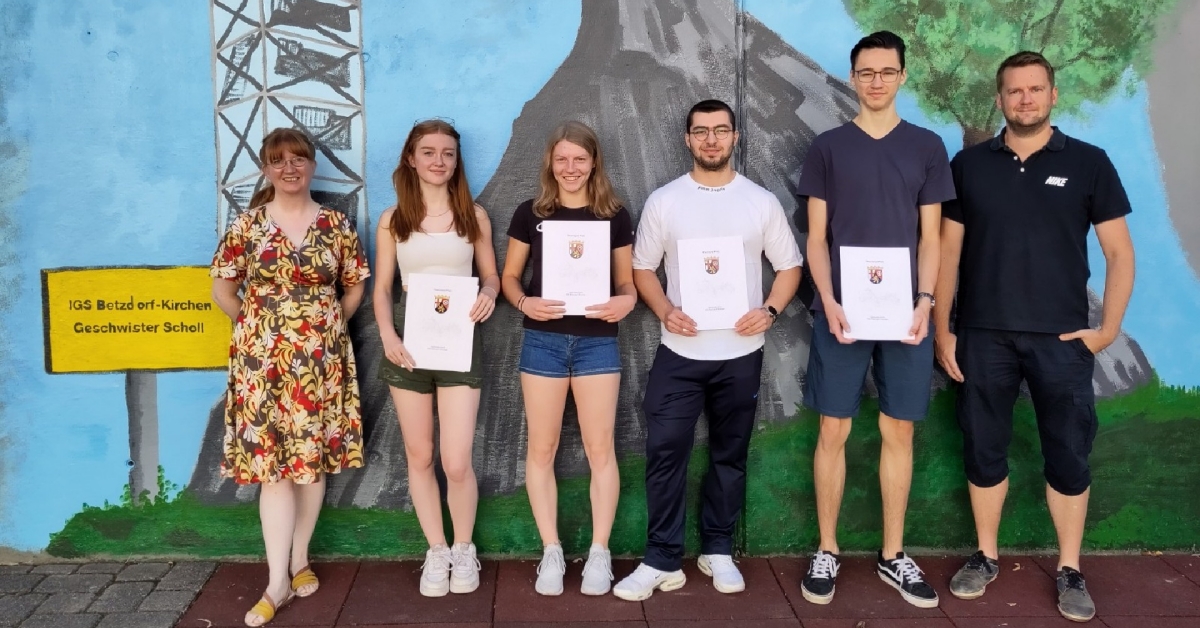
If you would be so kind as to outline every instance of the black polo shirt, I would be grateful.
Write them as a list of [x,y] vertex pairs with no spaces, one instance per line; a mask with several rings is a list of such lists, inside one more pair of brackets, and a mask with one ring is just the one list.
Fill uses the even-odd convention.
[[943,204],[943,217],[962,223],[965,231],[961,257],[956,319],[957,326],[1060,334],[1088,327],[1087,283],[1089,278],[1087,235],[1092,225],[1130,214],[1132,208],[1116,171],[1103,149],[1067,136],[1055,127],[1049,143],[1022,162],[1003,142],[1003,132],[991,141],[962,150],[950,163],[958,200]]

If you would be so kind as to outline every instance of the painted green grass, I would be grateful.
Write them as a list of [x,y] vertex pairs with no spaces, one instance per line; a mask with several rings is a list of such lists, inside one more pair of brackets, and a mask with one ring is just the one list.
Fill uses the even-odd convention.
[[[1085,546],[1089,549],[1191,549],[1200,537],[1200,502],[1191,498],[1200,482],[1200,392],[1162,386],[1156,381],[1128,395],[1099,403],[1101,423],[1092,457],[1094,480]],[[205,506],[185,492],[172,500],[143,506],[84,507],[51,540],[47,552],[60,557],[174,555],[205,557],[261,557],[262,545],[256,505]],[[751,447],[746,508],[738,536],[739,548],[750,555],[811,552],[817,539],[811,468],[817,434],[815,414],[803,409],[794,422],[759,426]],[[934,397],[929,417],[917,430],[906,542],[911,547],[958,549],[973,545],[973,526],[961,462],[961,436],[953,415],[953,393],[944,392]],[[1031,405],[1024,400],[1018,404],[1010,462],[1010,488],[1000,540],[1003,547],[1017,549],[1054,547],[1054,531],[1045,505],[1041,454]],[[325,508],[317,527],[311,551],[322,556],[388,557],[420,555],[426,547],[413,512],[381,509]],[[847,447],[847,481],[839,531],[840,545],[847,551],[873,551],[880,543],[877,404],[865,400]],[[481,553],[534,556],[541,546],[523,489],[510,494],[481,499],[475,540]],[[616,554],[638,555],[644,547],[646,519],[643,458],[632,457],[621,464],[622,497],[610,544]],[[559,485],[559,530],[567,553],[584,553],[591,541],[587,477],[563,479]],[[701,478],[707,464],[707,449],[697,448],[689,469],[689,504],[695,514]],[[700,548],[693,515],[688,526],[688,551]]]

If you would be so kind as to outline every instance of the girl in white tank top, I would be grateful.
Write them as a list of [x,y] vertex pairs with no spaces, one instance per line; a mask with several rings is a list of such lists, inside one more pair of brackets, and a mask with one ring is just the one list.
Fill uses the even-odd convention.
[[[429,545],[420,583],[420,594],[428,596],[473,592],[479,585],[479,566],[472,541],[478,491],[471,460],[481,382],[479,325],[492,314],[500,287],[487,212],[472,201],[459,148],[459,134],[449,123],[434,119],[415,124],[406,141],[393,177],[398,202],[382,214],[377,231],[376,266],[373,307],[385,354],[380,366],[380,377],[388,382],[402,432],[407,457],[408,483],[413,506]],[[401,339],[404,296],[392,294],[397,268],[404,287],[411,272],[470,277],[476,269],[481,286],[470,316],[477,323],[471,372],[464,373],[424,370],[414,362]],[[453,546],[444,537],[439,489],[433,470],[433,394],[438,396],[441,462],[447,478],[447,500],[454,530]]]

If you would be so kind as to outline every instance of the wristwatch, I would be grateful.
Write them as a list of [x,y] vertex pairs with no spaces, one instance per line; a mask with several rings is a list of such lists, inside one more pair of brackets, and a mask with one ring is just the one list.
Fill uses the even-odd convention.
[[931,306],[932,307],[936,305],[936,302],[933,294],[926,292],[919,292],[916,296],[914,303],[915,305],[922,298],[928,298]]
[[777,320],[779,314],[777,310],[772,306],[768,304],[761,307],[770,315],[772,324]]

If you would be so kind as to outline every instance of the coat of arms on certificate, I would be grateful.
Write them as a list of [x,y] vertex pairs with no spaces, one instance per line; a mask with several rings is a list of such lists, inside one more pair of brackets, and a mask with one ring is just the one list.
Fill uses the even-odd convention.
[[713,275],[718,273],[720,268],[720,255],[705,255],[704,260],[705,270],[707,274]]
[[450,301],[449,300],[449,295],[441,294],[436,294],[434,297],[434,309],[439,314],[445,313],[449,308]]
[[883,265],[872,265],[867,267],[870,282],[873,284],[880,284],[883,279]]
[[574,239],[569,241],[569,254],[572,259],[580,259],[584,252],[584,241],[580,239]]

